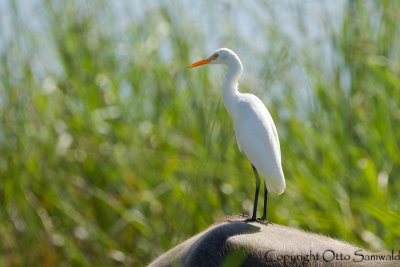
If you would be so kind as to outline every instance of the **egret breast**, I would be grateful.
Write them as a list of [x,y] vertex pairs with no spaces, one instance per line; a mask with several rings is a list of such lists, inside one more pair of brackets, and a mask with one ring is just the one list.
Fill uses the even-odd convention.
[[284,192],[286,186],[283,171],[281,165],[281,158],[279,141],[273,121],[268,111],[261,101],[257,97],[250,95],[252,97],[244,97],[237,104],[233,113],[234,130],[239,148],[243,151],[249,160],[256,168],[265,179],[269,191],[273,191],[279,194]]

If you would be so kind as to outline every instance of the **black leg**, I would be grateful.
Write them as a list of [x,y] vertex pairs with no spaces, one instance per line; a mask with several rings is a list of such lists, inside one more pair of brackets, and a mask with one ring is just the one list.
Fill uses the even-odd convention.
[[249,219],[246,221],[256,221],[257,219],[256,215],[257,211],[258,196],[260,187],[260,179],[257,171],[253,164],[252,167],[255,175],[256,181],[256,187],[254,203],[253,214],[253,216]]
[[267,203],[268,191],[265,181],[264,182],[264,203],[263,214],[261,218],[259,219],[263,220],[267,220]]

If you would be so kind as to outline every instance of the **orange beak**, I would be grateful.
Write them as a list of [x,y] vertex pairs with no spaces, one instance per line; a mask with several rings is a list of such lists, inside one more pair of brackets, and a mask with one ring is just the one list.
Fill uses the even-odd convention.
[[194,63],[193,63],[186,68],[191,68],[207,64],[209,63],[216,58],[218,57],[215,55],[212,56],[208,58],[204,59],[203,59]]

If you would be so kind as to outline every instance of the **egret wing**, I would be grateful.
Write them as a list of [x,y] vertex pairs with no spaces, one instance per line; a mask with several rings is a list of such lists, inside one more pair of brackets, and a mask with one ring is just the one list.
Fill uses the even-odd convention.
[[234,127],[236,137],[238,145],[251,162],[266,180],[268,189],[280,193],[284,192],[285,186],[284,176],[281,165],[281,156],[279,140],[276,128],[271,116],[262,102],[256,96],[249,94],[243,94],[236,107],[233,115]]

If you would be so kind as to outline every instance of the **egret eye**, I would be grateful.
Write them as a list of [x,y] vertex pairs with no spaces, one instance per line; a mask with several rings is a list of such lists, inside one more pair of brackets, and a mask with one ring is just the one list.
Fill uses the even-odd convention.
[[[250,160],[256,180],[256,191],[253,208],[253,213],[252,217],[245,220],[245,222],[253,222],[258,221],[257,216],[257,204],[260,185],[260,180],[258,172],[265,178],[264,183],[264,210],[260,221],[267,220],[267,197],[269,191],[273,191],[279,194],[283,193],[286,187],[285,179],[281,163],[281,155],[278,134],[274,123],[267,109],[260,100],[254,95],[238,93],[238,81],[243,69],[241,62],[237,55],[230,49],[222,48],[209,57],[189,65],[188,68],[196,67],[201,65],[210,64],[225,64],[229,69],[222,85],[223,96],[223,100],[228,113],[232,116],[237,143],[239,148]],[[220,54],[221,60],[216,61]]]

